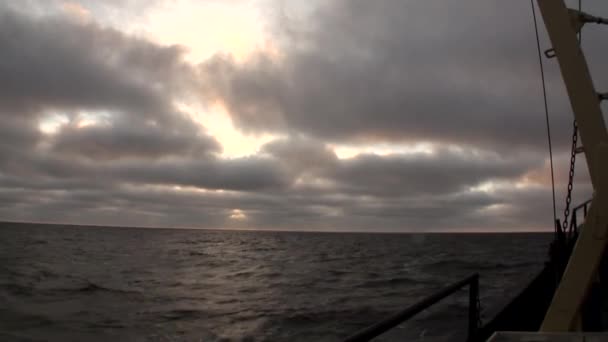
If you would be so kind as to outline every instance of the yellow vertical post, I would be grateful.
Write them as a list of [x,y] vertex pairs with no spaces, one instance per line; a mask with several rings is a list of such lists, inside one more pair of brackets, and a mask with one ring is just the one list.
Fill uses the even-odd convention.
[[595,193],[588,217],[581,232],[559,285],[541,327],[541,331],[567,331],[575,329],[581,306],[591,285],[604,252],[608,230],[606,216],[608,212],[608,204],[605,199],[608,194],[608,185],[606,181],[608,174],[608,135],[595,89],[585,60],[576,37],[577,29],[571,22],[571,16],[563,0],[537,0],[551,41],[555,51],[578,127]]
[[571,17],[568,9],[562,0],[537,0],[552,44],[555,51],[568,94],[573,112],[578,124],[581,139],[585,148],[585,152],[593,185],[595,186],[598,178],[597,169],[593,166],[597,162],[593,151],[602,143],[608,141],[608,136],[596,90],[595,91],[590,73],[582,51],[579,46],[576,34],[577,32],[571,23]]

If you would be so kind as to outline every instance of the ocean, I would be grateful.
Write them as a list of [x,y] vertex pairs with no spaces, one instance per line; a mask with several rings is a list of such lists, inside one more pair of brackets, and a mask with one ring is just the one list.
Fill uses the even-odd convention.
[[[480,273],[480,288],[483,319],[488,319],[542,268],[552,236],[548,234],[388,234],[269,232],[81,227],[2,223],[0,227],[0,341],[339,341],[356,331],[410,305],[446,285],[476,272]],[[468,290],[462,290],[376,340],[381,341],[459,341],[466,335]]]

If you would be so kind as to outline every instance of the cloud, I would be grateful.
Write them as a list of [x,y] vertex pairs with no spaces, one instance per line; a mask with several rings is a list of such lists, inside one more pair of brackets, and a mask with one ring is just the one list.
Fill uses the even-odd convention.
[[[3,169],[8,174],[0,178],[6,201],[1,205],[0,214],[35,218],[39,220],[82,223],[187,226],[215,228],[222,227],[270,229],[420,230],[431,229],[472,229],[494,224],[502,210],[484,216],[484,208],[499,204],[515,205],[513,211],[530,203],[516,203],[523,190],[514,191],[506,198],[499,193],[470,191],[471,186],[493,180],[507,182],[515,180],[536,163],[535,159],[519,163],[485,155],[462,155],[462,151],[438,150],[432,155],[425,154],[380,156],[364,155],[340,161],[323,145],[307,139],[274,141],[264,147],[265,154],[254,157],[222,160],[211,157],[197,161],[176,157],[155,160],[127,159],[102,164],[86,158],[75,159],[61,155],[33,155],[28,159],[22,156]],[[530,227],[527,217],[512,218],[514,222],[526,228]],[[230,219],[236,209],[246,218],[235,221]],[[293,167],[293,159],[305,161],[302,168]],[[116,215],[125,208],[129,208],[129,215]],[[86,218],[71,211],[67,213],[68,208],[86,214]],[[508,229],[508,224],[498,224],[496,228]]]
[[178,74],[180,49],[175,47],[159,47],[147,42],[129,38],[114,30],[101,28],[93,24],[81,25],[54,17],[39,19],[30,18],[10,11],[1,11],[1,26],[0,45],[5,52],[2,56],[2,76],[0,102],[5,109],[21,113],[28,110],[34,112],[44,107],[61,109],[78,107],[126,110],[141,110],[143,115],[160,115],[159,111],[167,108],[163,93],[172,91]]
[[157,125],[136,123],[115,123],[108,125],[98,124],[81,127],[73,125],[64,125],[51,139],[51,149],[55,152],[67,156],[78,156],[93,159],[100,159],[109,160],[127,157],[136,158],[153,159],[165,156],[188,156],[192,158],[206,158],[211,153],[219,152],[221,148],[217,142],[212,138],[194,131],[177,130],[173,131],[162,128]]
[[345,191],[380,196],[399,196],[405,194],[409,196],[415,196],[423,194],[449,193],[462,191],[488,181],[513,180],[519,178],[528,170],[540,164],[538,159],[522,156],[518,156],[514,158],[502,158],[498,156],[485,153],[478,154],[444,149],[439,149],[432,154],[420,153],[415,154],[389,157],[383,157],[375,155],[361,155],[355,158],[343,161],[338,167],[328,172],[331,178]]
[[80,21],[87,22],[90,18],[91,14],[89,10],[78,2],[68,1],[64,1],[61,5],[62,9],[69,15]]
[[338,163],[337,157],[334,151],[321,142],[305,137],[291,137],[291,138],[275,140],[263,146],[262,151],[277,159],[277,160],[284,169],[289,171],[294,177],[314,174],[326,169],[335,167]]
[[[122,156],[159,157],[165,154],[191,155],[196,157],[219,150],[219,144],[185,113],[175,109],[174,102],[186,96],[194,77],[190,66],[183,61],[181,48],[174,46],[160,46],[145,40],[126,35],[114,29],[102,28],[93,22],[83,23],[56,16],[31,17],[3,7],[0,11],[0,47],[4,52],[0,58],[0,113],[12,133],[1,138],[8,146],[20,141],[36,145],[44,138],[55,152],[67,155],[85,155],[91,158],[105,159]],[[59,131],[54,137],[41,137],[38,128],[40,123],[64,118],[67,123],[57,123]]]
[[[361,141],[366,143],[381,141],[415,142],[428,141],[462,145],[483,146],[494,149],[546,149],[539,76],[529,4],[518,4],[472,0],[465,3],[394,1],[377,2],[353,1],[335,1],[322,5],[309,19],[304,27],[293,24],[279,27],[277,35],[286,41],[281,59],[262,53],[243,64],[237,63],[228,56],[219,55],[200,66],[207,78],[206,97],[223,102],[241,129],[251,133],[291,131],[299,132],[330,141]],[[554,61],[546,61],[551,104],[554,136],[566,136],[572,119],[562,83]],[[558,147],[565,147],[565,140],[556,139]]]
[[[550,186],[538,79],[528,10],[525,6],[473,0],[465,5],[431,1],[422,2],[382,1],[338,1],[319,4],[304,27],[281,27],[276,37],[280,53],[259,53],[247,60],[236,62],[231,56],[218,55],[196,66],[184,60],[184,47],[162,45],[102,25],[94,18],[122,1],[101,8],[91,1],[79,4],[90,13],[91,20],[74,20],[61,13],[33,14],[0,6],[0,139],[0,219],[71,223],[177,227],[338,230],[389,230],[512,229],[551,228]],[[195,122],[187,110],[198,107],[224,106],[238,129],[247,134],[272,133],[279,136],[248,157],[222,158],[221,143],[197,122],[205,123],[205,113]],[[571,118],[564,108],[552,113],[557,150],[558,186],[563,186]],[[389,143],[402,147],[423,142],[430,148],[421,151],[404,149],[381,155],[372,151],[340,159],[332,146],[362,146]],[[555,65],[547,66],[552,107],[568,107]],[[590,193],[587,174],[577,171],[576,202]],[[30,1],[31,6],[46,9],[45,3]],[[606,83],[601,76],[594,80],[598,86]],[[589,31],[590,42],[597,34]]]

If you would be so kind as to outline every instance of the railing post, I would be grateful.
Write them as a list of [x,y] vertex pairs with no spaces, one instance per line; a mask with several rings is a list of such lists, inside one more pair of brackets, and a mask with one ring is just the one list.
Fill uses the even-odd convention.
[[568,237],[570,239],[574,236],[577,231],[578,226],[577,221],[577,210],[574,210],[572,213],[571,218]]
[[381,321],[367,327],[346,338],[343,342],[364,342],[369,341],[387,331],[395,327],[448,296],[463,288],[468,285],[470,286],[470,301],[469,318],[469,341],[472,341],[477,331],[478,314],[479,316],[477,302],[479,289],[478,288],[479,274],[474,274],[437,292],[409,307]]
[[583,207],[584,216],[586,219],[587,213],[587,208],[588,202],[585,202],[584,206]]
[[470,282],[469,293],[469,306],[468,329],[468,336],[467,341],[472,342],[477,334],[479,315],[478,298],[479,300],[479,276],[477,275],[472,278]]

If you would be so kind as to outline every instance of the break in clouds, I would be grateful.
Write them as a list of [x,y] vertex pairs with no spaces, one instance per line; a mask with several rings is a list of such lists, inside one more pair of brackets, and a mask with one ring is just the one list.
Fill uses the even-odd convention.
[[[22,8],[0,4],[0,219],[8,220],[105,225],[222,228],[382,231],[551,229],[552,211],[545,130],[531,14],[528,2],[480,1],[335,1],[320,3],[296,20],[282,3],[264,2],[269,19],[268,31],[277,51],[259,50],[241,60],[221,52],[197,63],[186,60],[187,47],[164,45],[93,20],[77,20],[56,9],[55,2],[26,1]],[[565,188],[572,118],[555,60],[546,61],[555,155],[559,210]],[[242,157],[224,156],[221,140],[206,128],[211,117],[190,109],[222,106],[238,131],[250,137],[272,136],[255,154]],[[608,55],[596,28],[586,28],[584,41],[598,90],[608,89],[605,66],[600,64],[602,54]],[[576,200],[591,196],[586,167],[582,160],[577,167]],[[83,2],[101,13],[116,13],[123,4],[117,0],[99,7]],[[134,3],[122,15],[135,15],[153,4]],[[341,145],[361,152],[344,157],[335,151]],[[373,153],[376,146],[394,146],[392,153]],[[591,12],[606,13],[608,6],[589,4]]]

